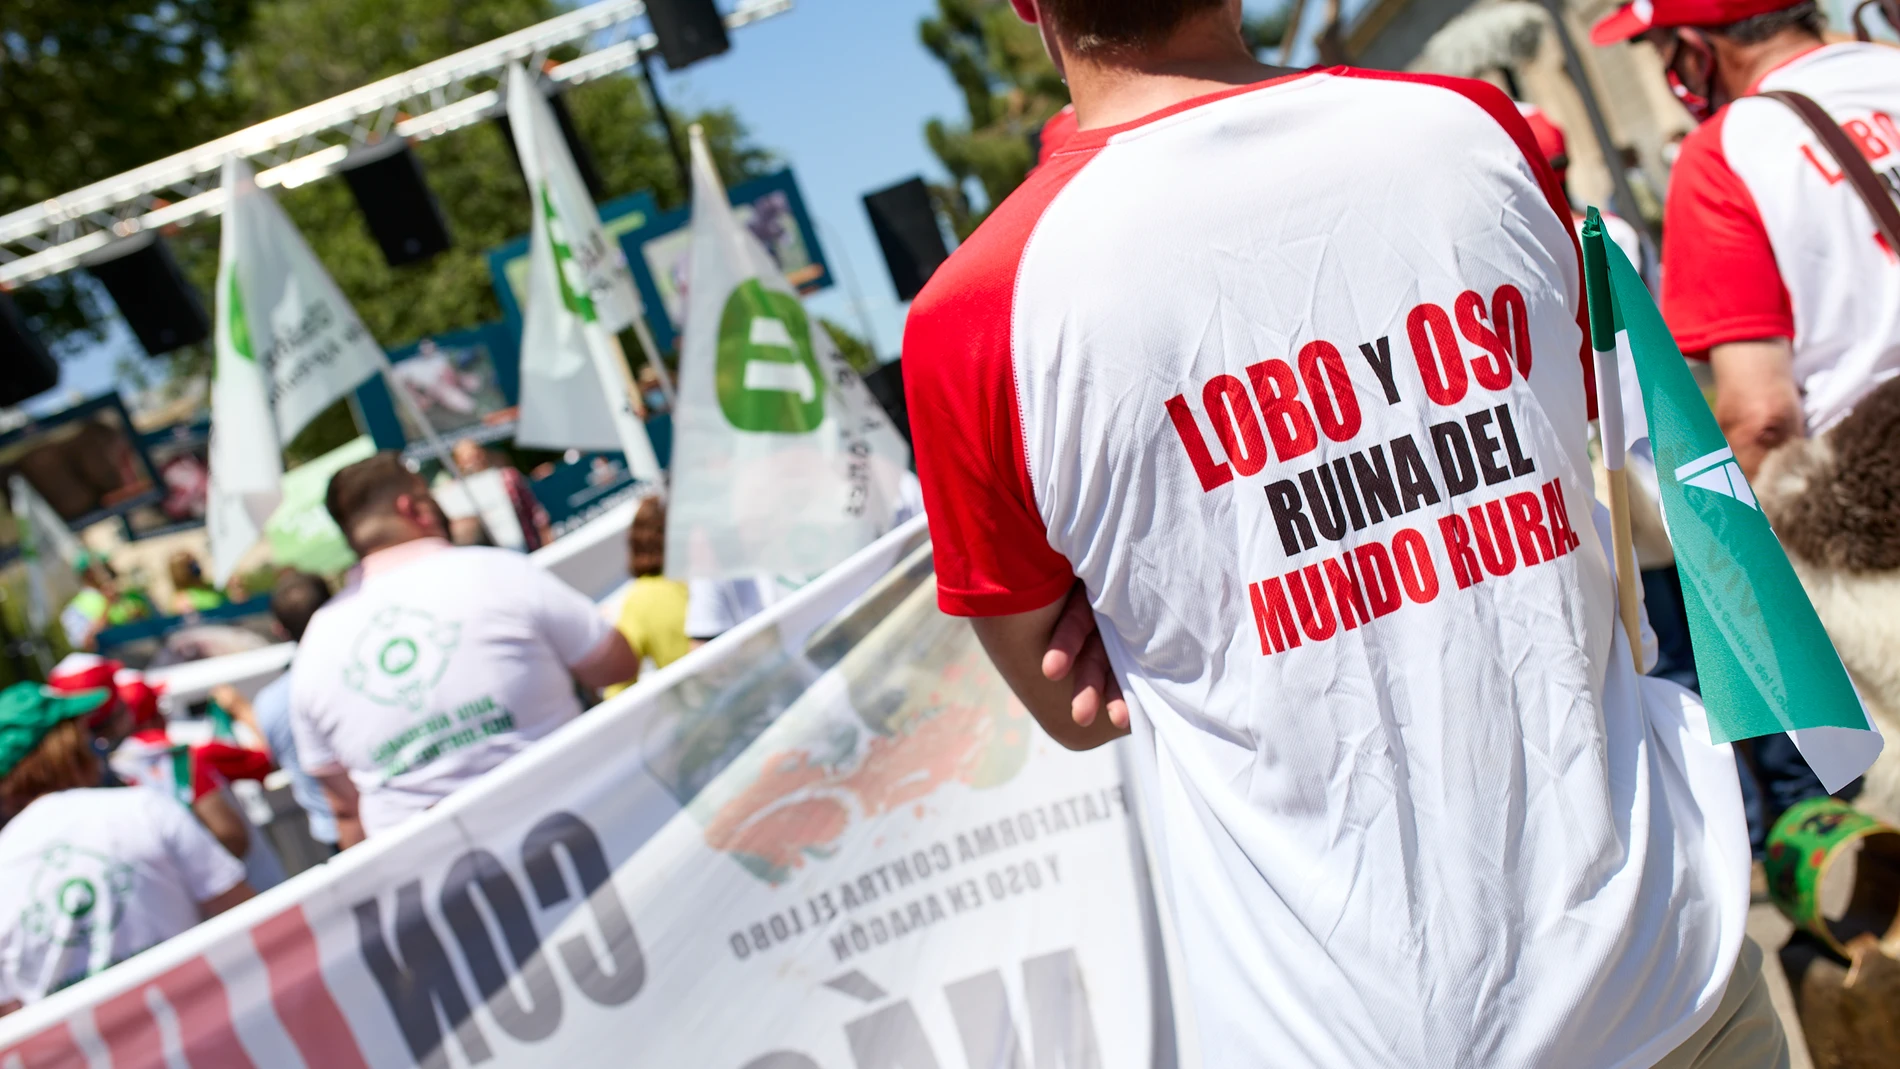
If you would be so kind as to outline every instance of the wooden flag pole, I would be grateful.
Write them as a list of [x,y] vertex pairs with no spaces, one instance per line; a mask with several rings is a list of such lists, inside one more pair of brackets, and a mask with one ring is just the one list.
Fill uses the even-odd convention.
[[1640,631],[1639,601],[1640,579],[1635,564],[1626,461],[1626,447],[1618,357],[1615,339],[1614,298],[1610,284],[1603,226],[1598,212],[1592,207],[1582,233],[1582,240],[1599,428],[1599,440],[1610,493],[1609,507],[1612,532],[1612,551],[1619,615],[1638,676],[1644,671]]
[[1644,670],[1640,636],[1640,614],[1639,601],[1640,577],[1635,566],[1627,471],[1625,467],[1607,468],[1608,449],[1605,453],[1610,499],[1609,503],[1618,597],[1619,616],[1629,644],[1634,665],[1639,676]]

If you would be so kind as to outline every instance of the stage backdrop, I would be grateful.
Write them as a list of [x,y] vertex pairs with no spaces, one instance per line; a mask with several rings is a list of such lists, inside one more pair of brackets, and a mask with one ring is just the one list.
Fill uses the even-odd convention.
[[1173,1064],[1165,982],[1129,799],[1113,748],[1073,755],[1048,742],[990,669],[966,623],[939,614],[921,519],[874,545],[790,600],[591,713],[426,816],[133,960],[0,1022],[0,1067],[190,1067],[647,1066],[663,1069],[1131,1069]]

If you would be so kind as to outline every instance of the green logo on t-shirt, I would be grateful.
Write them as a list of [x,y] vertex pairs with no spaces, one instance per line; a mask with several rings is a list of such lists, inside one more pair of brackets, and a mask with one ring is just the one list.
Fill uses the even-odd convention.
[[721,315],[717,345],[716,390],[722,414],[734,428],[745,431],[795,434],[812,432],[825,420],[825,380],[812,348],[809,321],[796,297],[767,289],[755,278],[736,286]]
[[30,936],[57,941],[64,946],[80,946],[90,944],[96,934],[104,936],[116,929],[123,919],[126,898],[134,885],[133,868],[104,855],[62,843],[48,848],[41,856],[39,867],[29,881],[29,904],[21,916],[21,926]]
[[415,713],[423,708],[435,684],[441,679],[460,638],[460,623],[439,621],[426,611],[398,606],[388,606],[373,614],[352,648],[352,658],[342,674],[345,684],[380,705],[400,705]]

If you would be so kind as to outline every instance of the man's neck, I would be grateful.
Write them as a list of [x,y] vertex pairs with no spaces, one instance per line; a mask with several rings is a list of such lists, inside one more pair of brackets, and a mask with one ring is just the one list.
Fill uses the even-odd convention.
[[1079,129],[1087,129],[1122,125],[1173,105],[1234,86],[1251,84],[1294,71],[1258,62],[1219,11],[1187,22],[1165,44],[1133,54],[1086,57],[1063,48],[1063,68],[1075,107]]
[[1758,44],[1732,47],[1718,68],[1722,89],[1729,101],[1746,95],[1761,78],[1791,59],[1824,44],[1820,38],[1799,30],[1790,29]]
[[439,535],[417,529],[407,536],[369,546],[358,547],[359,558],[363,562],[365,575],[374,574],[396,568],[416,558],[446,547],[448,543]]

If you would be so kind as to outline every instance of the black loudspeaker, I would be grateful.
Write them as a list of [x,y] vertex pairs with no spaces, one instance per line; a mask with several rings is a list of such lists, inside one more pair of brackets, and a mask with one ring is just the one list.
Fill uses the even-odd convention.
[[0,291],[0,407],[11,406],[51,389],[58,384],[60,374],[58,365],[39,340],[26,326],[9,296]]
[[426,182],[420,162],[404,140],[394,139],[351,156],[341,170],[389,266],[396,267],[423,261],[450,248],[452,242],[443,213]]
[[196,288],[185,278],[166,244],[155,232],[112,244],[84,262],[88,271],[103,284],[148,355],[157,356],[202,340],[210,335],[210,320]]
[[898,431],[908,444],[912,439],[908,420],[901,359],[884,364],[869,375],[864,377],[864,383],[892,421]]
[[[586,142],[582,138],[561,93],[555,93],[547,97],[569,152],[592,199],[598,202],[605,198],[605,187]],[[504,111],[494,118],[510,155],[520,171],[521,165],[511,125]]]
[[729,51],[730,43],[724,20],[712,0],[647,0],[646,9],[659,45],[659,51],[669,70],[679,70],[693,63]]
[[864,202],[900,300],[910,300],[921,290],[929,278],[948,256],[940,227],[925,184],[920,177],[867,195]]

